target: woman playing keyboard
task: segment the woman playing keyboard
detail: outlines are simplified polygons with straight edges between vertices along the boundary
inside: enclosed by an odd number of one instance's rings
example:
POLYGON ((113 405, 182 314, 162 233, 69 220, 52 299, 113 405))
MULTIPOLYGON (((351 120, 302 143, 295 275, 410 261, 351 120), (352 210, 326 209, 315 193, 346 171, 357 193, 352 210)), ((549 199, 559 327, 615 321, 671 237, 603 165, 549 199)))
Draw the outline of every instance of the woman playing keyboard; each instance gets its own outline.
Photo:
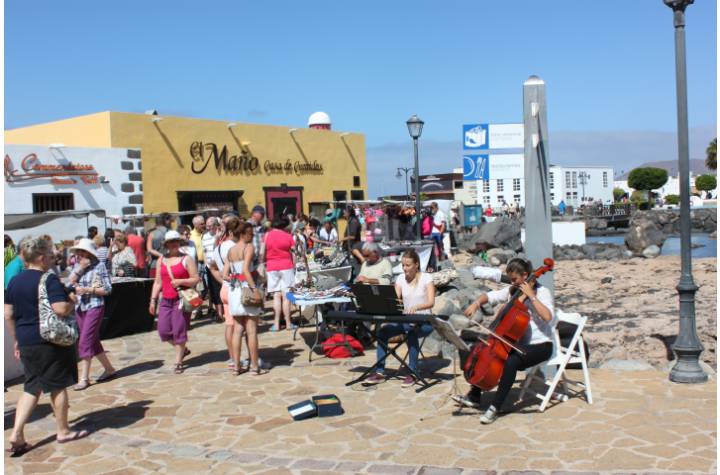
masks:
MULTIPOLYGON (((402 256, 402 266, 404 275, 399 277, 394 285, 398 298, 402 300, 404 314, 431 314, 435 301, 435 288, 431 275, 420 271, 420 262, 418 254, 413 250, 408 250, 402 256)), ((423 323, 422 325, 412 324, 387 323, 380 329, 378 338, 386 343, 391 337, 403 334, 407 334, 407 343, 409 355, 409 368, 417 374, 417 365, 420 348, 419 339, 428 335, 433 331, 430 323, 423 323)), ((377 368, 377 372, 368 378, 365 382, 375 384, 385 381, 384 359, 387 353, 382 345, 377 345, 377 359, 382 362, 377 368)), ((417 379, 410 373, 403 379, 402 387, 409 387, 414 385, 417 379)))

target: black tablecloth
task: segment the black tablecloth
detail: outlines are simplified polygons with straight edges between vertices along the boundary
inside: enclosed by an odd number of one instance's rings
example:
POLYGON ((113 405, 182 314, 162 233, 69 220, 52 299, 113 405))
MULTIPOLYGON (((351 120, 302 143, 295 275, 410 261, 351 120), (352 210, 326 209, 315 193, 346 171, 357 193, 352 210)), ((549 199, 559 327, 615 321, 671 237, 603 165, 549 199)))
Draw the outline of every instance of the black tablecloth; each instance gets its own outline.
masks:
POLYGON ((121 336, 150 331, 153 329, 154 317, 150 315, 148 311, 153 283, 153 279, 140 279, 131 281, 113 283, 111 295, 105 299, 105 311, 100 334, 101 339, 107 339, 121 336))

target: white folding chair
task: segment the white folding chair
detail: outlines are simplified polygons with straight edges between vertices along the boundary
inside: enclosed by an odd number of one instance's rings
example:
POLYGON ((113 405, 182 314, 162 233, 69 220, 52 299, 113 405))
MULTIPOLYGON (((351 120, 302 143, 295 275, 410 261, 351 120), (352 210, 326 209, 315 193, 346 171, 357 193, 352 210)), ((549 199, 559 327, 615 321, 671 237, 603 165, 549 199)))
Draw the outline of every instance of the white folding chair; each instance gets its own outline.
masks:
POLYGON ((553 329, 553 343, 554 349, 552 357, 544 364, 535 366, 530 369, 522 386, 520 397, 522 399, 526 391, 532 393, 541 400, 539 411, 543 412, 553 396, 563 401, 567 400, 568 385, 579 387, 582 391, 575 391, 576 395, 584 391, 587 403, 592 405, 592 399, 587 361, 582 333, 588 318, 576 313, 566 313, 556 310, 557 322, 563 321, 575 325, 576 329, 568 346, 562 346, 557 326, 553 329), (569 380, 565 372, 566 366, 570 363, 580 363, 583 371, 583 381, 569 380), (537 374, 543 366, 557 366, 556 373, 551 380, 537 374), (549 387, 544 394, 537 393, 528 387, 533 380, 541 381, 549 387), (555 393, 556 386, 562 381, 564 392, 561 394, 555 393))

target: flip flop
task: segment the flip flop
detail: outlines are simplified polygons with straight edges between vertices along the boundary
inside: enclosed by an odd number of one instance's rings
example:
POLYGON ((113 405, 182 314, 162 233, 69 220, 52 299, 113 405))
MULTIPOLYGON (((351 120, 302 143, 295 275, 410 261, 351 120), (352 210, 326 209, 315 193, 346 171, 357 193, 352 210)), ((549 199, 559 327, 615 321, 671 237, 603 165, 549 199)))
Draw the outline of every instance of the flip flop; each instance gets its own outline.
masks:
POLYGON ((19 457, 23 455, 32 449, 33 445, 26 442, 21 443, 23 444, 16 445, 11 442, 11 447, 5 451, 9 453, 11 457, 19 457))
POLYGON ((90 432, 86 430, 82 430, 75 432, 71 437, 63 439, 57 439, 57 442, 61 444, 79 440, 86 437, 90 435, 90 432))
POLYGON ((184 358, 190 355, 191 353, 190 349, 186 347, 183 354, 183 358, 184 358))
POLYGON ((74 391, 81 391, 87 389, 90 385, 89 381, 86 379, 80 379, 80 381, 73 388, 74 391))
POLYGON ((174 373, 177 374, 182 374, 184 371, 183 365, 181 364, 176 364, 174 368, 174 373))
POLYGON ((265 370, 261 368, 250 368, 247 370, 249 375, 254 377, 266 374, 268 373, 268 370, 265 370))
POLYGON ((272 332, 278 332, 279 330, 279 328, 277 326, 273 325, 270 329, 269 331, 272 332))

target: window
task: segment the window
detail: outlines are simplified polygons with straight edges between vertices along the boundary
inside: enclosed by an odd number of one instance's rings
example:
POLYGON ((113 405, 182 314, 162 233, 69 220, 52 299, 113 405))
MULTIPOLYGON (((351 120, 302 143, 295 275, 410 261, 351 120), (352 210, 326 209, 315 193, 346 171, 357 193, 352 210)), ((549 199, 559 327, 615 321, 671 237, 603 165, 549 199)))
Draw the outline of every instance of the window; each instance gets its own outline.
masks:
POLYGON ((550 194, 551 200, 552 201, 554 201, 555 196, 554 193, 552 193, 550 194))
POLYGON ((356 201, 361 201, 365 199, 364 196, 364 190, 351 190, 351 200, 356 201))
POLYGON ((500 179, 499 178, 496 182, 497 192, 503 192, 504 190, 504 180, 500 179))
POLYGON ((345 191, 333 191, 333 200, 336 201, 346 201, 347 199, 347 192, 345 191))
POLYGON ((549 188, 552 189, 554 188, 554 174, 555 173, 551 172, 549 174, 549 188))
POLYGON ((463 189, 464 187, 464 182, 462 181, 454 181, 454 188, 457 189, 463 189))
POLYGON ((565 172, 565 186, 566 188, 570 188, 571 186, 571 173, 569 172, 565 172))
POLYGON ((573 171, 572 174, 572 188, 577 188, 577 172, 573 171))
POLYGON ((578 193, 577 192, 573 192, 572 195, 572 199, 573 203, 577 204, 578 193))
POLYGON ((502 195, 498 195, 497 197, 497 201, 498 203, 502 203, 504 200, 504 196, 502 195))
POLYGON ((572 193, 570 192, 566 192, 566 204, 571 204, 572 197, 572 193))
POLYGON ((520 194, 516 194, 514 195, 513 196, 513 201, 517 204, 521 203, 520 202, 520 194))
POLYGON ((520 179, 518 178, 514 178, 513 181, 513 191, 520 191, 520 179))
POLYGON ((606 188, 608 187, 608 174, 607 172, 603 172, 603 187, 606 188))
POLYGON ((490 191, 490 186, 489 181, 483 181, 483 192, 485 193, 489 193, 490 191))
POLYGON ((483 203, 488 204, 490 204, 490 196, 488 195, 484 195, 483 198, 483 203))
POLYGON ((74 195, 71 193, 32 193, 33 207, 33 213, 38 213, 48 211, 57 211, 74 210, 74 195))
POLYGON ((360 187, 360 176, 353 176, 353 186, 356 187, 360 187))

